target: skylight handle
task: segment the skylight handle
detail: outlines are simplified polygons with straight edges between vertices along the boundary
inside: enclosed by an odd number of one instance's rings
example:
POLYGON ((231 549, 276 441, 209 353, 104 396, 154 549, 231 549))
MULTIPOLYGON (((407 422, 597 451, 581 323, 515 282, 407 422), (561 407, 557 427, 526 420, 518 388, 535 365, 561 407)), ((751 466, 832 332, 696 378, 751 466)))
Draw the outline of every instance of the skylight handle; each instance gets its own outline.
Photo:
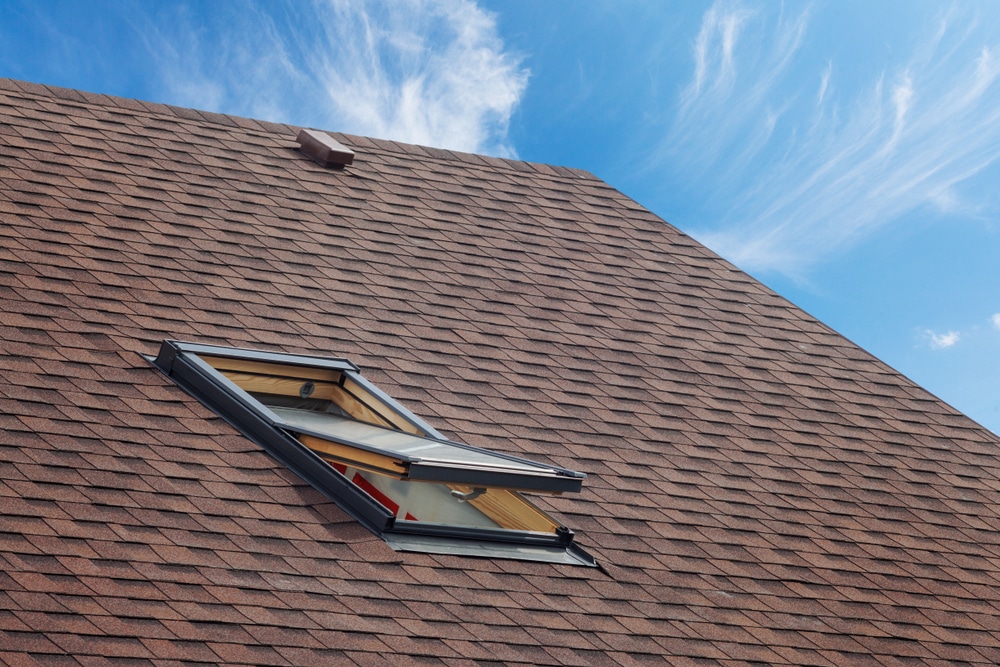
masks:
POLYGON ((460 502, 466 502, 477 498, 484 494, 487 489, 484 487, 476 487, 471 491, 464 493, 454 489, 450 491, 450 494, 460 502))

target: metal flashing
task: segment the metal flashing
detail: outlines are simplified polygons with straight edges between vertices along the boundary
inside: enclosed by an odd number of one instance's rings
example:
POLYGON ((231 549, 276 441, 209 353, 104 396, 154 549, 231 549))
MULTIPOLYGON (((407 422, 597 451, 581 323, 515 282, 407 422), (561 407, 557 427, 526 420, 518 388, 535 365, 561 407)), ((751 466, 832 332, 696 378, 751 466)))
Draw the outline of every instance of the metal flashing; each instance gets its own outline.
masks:
POLYGON ((434 554, 471 556, 485 558, 500 558, 597 567, 597 562, 592 556, 575 545, 566 546, 549 546, 542 544, 522 544, 484 540, 466 539, 459 540, 426 535, 406 534, 395 532, 384 535, 384 539, 390 547, 397 551, 409 551, 434 554))

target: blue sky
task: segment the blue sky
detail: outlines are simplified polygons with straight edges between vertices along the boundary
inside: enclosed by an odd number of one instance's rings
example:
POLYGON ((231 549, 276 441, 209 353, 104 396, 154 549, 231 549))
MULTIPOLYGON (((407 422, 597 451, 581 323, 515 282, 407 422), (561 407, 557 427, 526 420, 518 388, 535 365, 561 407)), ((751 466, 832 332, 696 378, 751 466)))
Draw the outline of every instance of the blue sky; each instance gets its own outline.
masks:
POLYGON ((462 0, 202 2, 110 1, 75 2, 6 0, 0 4, 0 76, 335 130, 589 169, 997 433, 1000 428, 1000 187, 1000 2, 777 2, 752 0, 709 2, 504 2, 462 0))

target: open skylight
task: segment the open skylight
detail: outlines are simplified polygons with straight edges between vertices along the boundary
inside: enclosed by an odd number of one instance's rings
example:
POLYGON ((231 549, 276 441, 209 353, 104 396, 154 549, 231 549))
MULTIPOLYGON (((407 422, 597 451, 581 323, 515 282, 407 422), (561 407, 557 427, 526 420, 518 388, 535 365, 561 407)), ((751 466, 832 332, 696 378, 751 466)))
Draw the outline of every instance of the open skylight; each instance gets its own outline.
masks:
POLYGON ((573 544, 573 533, 528 500, 521 492, 552 494, 580 491, 584 474, 483 449, 448 440, 365 379, 354 364, 344 359, 284 354, 164 340, 154 364, 184 388, 255 441, 397 549, 527 559, 593 565, 593 559, 573 544))

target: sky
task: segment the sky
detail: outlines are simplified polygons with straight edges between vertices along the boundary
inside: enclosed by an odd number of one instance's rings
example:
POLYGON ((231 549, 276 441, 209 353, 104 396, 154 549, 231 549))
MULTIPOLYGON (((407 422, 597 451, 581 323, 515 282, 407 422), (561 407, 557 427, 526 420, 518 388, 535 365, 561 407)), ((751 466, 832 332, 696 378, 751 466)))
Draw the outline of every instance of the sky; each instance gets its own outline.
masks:
POLYGON ((492 0, 260 0, 161 2, 153 0, 0 1, 0 76, 330 130, 586 169, 605 180, 991 430, 1000 434, 1000 74, 1000 2, 720 0, 716 2, 608 1, 501 2, 492 0))

